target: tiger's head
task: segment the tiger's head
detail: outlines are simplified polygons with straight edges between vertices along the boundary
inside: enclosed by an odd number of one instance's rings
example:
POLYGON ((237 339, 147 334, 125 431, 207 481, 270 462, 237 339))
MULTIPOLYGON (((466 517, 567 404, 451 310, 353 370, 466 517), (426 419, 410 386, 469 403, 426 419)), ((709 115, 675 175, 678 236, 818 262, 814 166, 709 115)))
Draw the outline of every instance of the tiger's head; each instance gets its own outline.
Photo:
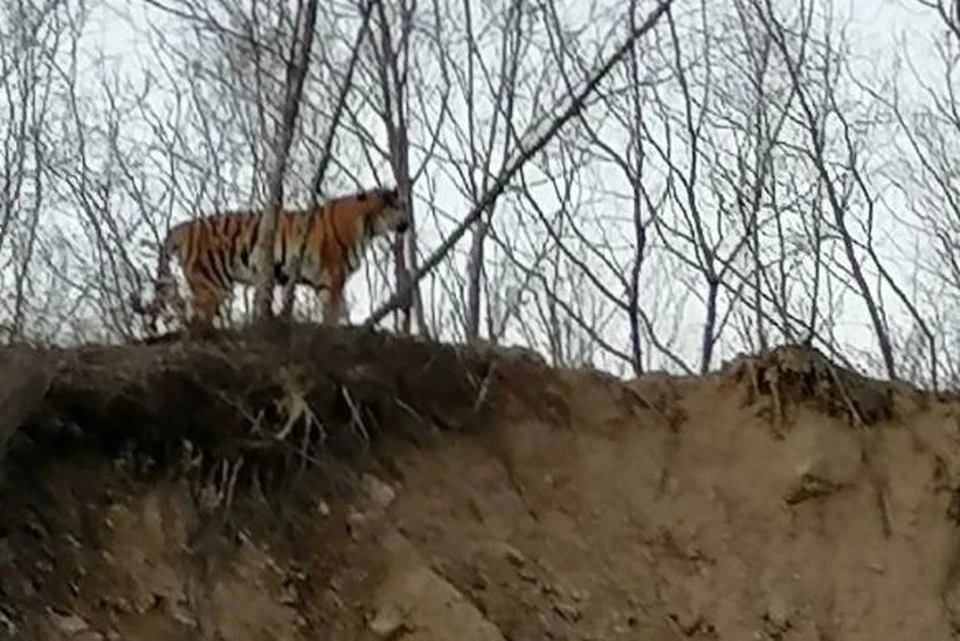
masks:
POLYGON ((383 235, 393 231, 399 234, 405 233, 409 226, 409 217, 402 202, 398 187, 376 189, 366 193, 363 199, 369 201, 367 212, 370 224, 375 234, 383 235))

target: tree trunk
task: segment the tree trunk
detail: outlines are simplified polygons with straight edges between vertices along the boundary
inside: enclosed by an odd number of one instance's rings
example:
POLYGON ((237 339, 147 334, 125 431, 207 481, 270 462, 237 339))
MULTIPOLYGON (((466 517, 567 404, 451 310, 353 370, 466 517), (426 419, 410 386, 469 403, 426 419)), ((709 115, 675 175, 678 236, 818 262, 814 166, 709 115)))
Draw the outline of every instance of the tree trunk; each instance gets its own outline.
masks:
POLYGON ((253 263, 257 276, 254 302, 254 314, 257 322, 271 318, 274 284, 273 251, 277 220, 283 201, 283 181, 290 148, 300 107, 303 86, 309 64, 315 28, 318 0, 301 0, 298 5, 297 16, 303 15, 302 25, 294 35, 287 66, 285 99, 274 148, 274 163, 268 181, 269 203, 262 220, 253 254, 253 263))

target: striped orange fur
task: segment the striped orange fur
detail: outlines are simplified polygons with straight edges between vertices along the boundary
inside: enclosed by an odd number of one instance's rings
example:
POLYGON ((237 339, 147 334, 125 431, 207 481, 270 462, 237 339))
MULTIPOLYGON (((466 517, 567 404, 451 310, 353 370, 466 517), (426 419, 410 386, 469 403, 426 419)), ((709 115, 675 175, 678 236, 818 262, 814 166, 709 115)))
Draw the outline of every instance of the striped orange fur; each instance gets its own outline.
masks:
MULTIPOLYGON (((295 257, 304 249, 297 283, 311 285, 322 299, 324 324, 336 324, 343 317, 343 291, 348 277, 358 269, 364 253, 371 240, 392 231, 403 234, 409 224, 397 188, 372 190, 340 197, 317 207, 313 214, 305 210, 283 210, 278 217, 272 263, 274 283, 282 285, 289 281, 295 257)), ((155 333, 156 319, 161 310, 173 307, 183 319, 187 316, 186 304, 177 291, 170 269, 170 260, 176 255, 191 293, 194 322, 212 325, 233 284, 255 284, 256 274, 253 255, 264 211, 222 212, 177 224, 168 231, 158 261, 154 300, 144 307, 135 296, 131 301, 134 310, 146 317, 148 330, 155 333)))

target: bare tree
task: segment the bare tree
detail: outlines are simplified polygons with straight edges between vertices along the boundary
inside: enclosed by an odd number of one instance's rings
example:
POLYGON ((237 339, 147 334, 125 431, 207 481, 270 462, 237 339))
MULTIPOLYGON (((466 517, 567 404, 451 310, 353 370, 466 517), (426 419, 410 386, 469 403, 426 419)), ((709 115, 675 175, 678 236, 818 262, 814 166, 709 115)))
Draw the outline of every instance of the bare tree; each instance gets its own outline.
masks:
MULTIPOLYGON (((842 115, 842 110, 838 108, 835 92, 836 70, 839 64, 836 53, 827 41, 824 45, 820 64, 821 106, 816 102, 807 79, 810 67, 805 63, 813 45, 806 38, 795 44, 795 33, 809 34, 813 5, 802 3, 799 8, 799 24, 788 30, 777 17, 771 0, 754 0, 754 5, 785 64, 795 89, 810 142, 809 152, 811 161, 823 180, 826 198, 834 217, 834 223, 840 237, 848 263, 847 267, 866 306, 883 359, 887 375, 892 379, 897 377, 893 351, 882 314, 857 255, 857 246, 847 221, 851 192, 845 190, 830 174, 825 127, 827 115, 842 115)), ((850 175, 859 188, 864 188, 865 184, 850 175)), ((853 167, 857 161, 855 155, 849 159, 853 167)), ((848 146, 848 152, 856 152, 848 146)))
MULTIPOLYGON (((670 5, 671 0, 664 0, 654 9, 646 20, 632 29, 625 40, 588 78, 581 88, 569 97, 558 116, 550 115, 518 140, 516 154, 504 167, 485 195, 475 205, 454 230, 411 277, 411 286, 420 281, 426 273, 435 267, 462 237, 483 215, 504 191, 510 182, 530 159, 545 147, 565 125, 582 111, 588 98, 593 95, 599 85, 632 49, 635 43, 655 26, 670 5)), ((371 314, 363 325, 370 326, 378 322, 404 301, 410 292, 401 290, 371 314)))
MULTIPOLYGON (((497 173, 502 173, 516 143, 510 134, 513 123, 520 64, 530 44, 529 24, 522 2, 511 2, 500 26, 497 59, 500 68, 495 71, 490 69, 475 30, 473 11, 469 0, 465 0, 463 6, 466 34, 471 44, 467 57, 465 73, 460 73, 467 102, 467 116, 466 131, 462 132, 468 160, 462 168, 457 165, 461 186, 471 203, 480 202, 495 177, 493 163, 500 157, 497 173), (494 92, 489 99, 492 113, 486 118, 490 123, 486 131, 482 131, 477 118, 480 99, 477 94, 478 85, 494 92)), ((490 206, 478 219, 474 227, 467 263, 466 286, 465 334, 468 341, 477 340, 480 330, 482 275, 485 258, 485 244, 495 203, 490 206)))
MULTIPOLYGON (((504 3, 501 10, 456 0, 342 3, 319 20, 307 0, 237 4, 222 0, 148 0, 147 51, 138 74, 114 65, 85 34, 85 19, 100 6, 19 0, 4 8, 0 61, 7 118, 0 126, 5 144, 0 186, 0 322, 5 339, 40 335, 104 340, 134 336, 124 293, 140 288, 135 247, 142 241, 156 247, 175 219, 228 208, 265 206, 271 212, 305 196, 314 206, 335 189, 391 175, 417 222, 412 235, 365 265, 371 325, 396 312, 397 329, 451 338, 517 340, 542 349, 558 364, 585 364, 638 374, 652 367, 707 372, 729 351, 765 349, 779 341, 805 341, 854 358, 848 327, 861 314, 872 328, 862 361, 887 373, 940 388, 958 377, 947 355, 960 341, 960 250, 952 137, 960 128, 952 83, 901 74, 895 83, 854 68, 856 44, 822 4, 740 0, 723 6, 700 2, 673 11, 663 4, 643 22, 637 0, 624 7, 591 5, 575 16, 559 4, 504 3), (883 154, 889 140, 901 153, 883 154), (376 304, 395 281, 396 292, 376 304)), ((944 79, 955 73, 958 36, 956 7, 945 0, 919 0, 945 28, 936 40, 944 79)), ((253 301, 257 317, 272 305, 272 267, 267 261, 253 301)), ((282 317, 292 315, 296 278, 284 286, 282 317)), ((268 223, 259 241, 270 244, 268 223)))
POLYGON ((696 23, 683 33, 672 14, 668 14, 670 37, 662 55, 670 64, 679 89, 678 107, 672 107, 673 98, 655 87, 650 90, 651 104, 647 111, 658 116, 657 126, 642 122, 649 152, 668 173, 669 187, 662 205, 652 209, 652 227, 661 245, 678 265, 684 266, 702 280, 706 290, 694 290, 703 305, 704 315, 700 341, 699 372, 706 373, 713 363, 717 342, 734 309, 742 300, 744 284, 739 280, 726 289, 724 283, 733 275, 732 268, 747 247, 757 221, 743 218, 732 208, 737 198, 725 194, 719 183, 728 147, 722 139, 722 129, 712 126, 713 114, 726 111, 717 107, 718 89, 715 85, 720 61, 714 49, 717 38, 712 29, 707 2, 698 7, 696 23))
MULTIPOLYGON (((623 242, 632 250, 620 260, 606 231, 607 222, 602 217, 587 234, 576 221, 579 216, 571 218, 570 223, 579 242, 577 248, 567 251, 570 258, 589 274, 593 274, 594 288, 625 315, 629 331, 629 364, 635 376, 643 373, 645 357, 644 341, 648 341, 654 349, 669 351, 657 338, 654 327, 645 313, 641 296, 641 274, 647 258, 648 246, 648 230, 652 217, 651 213, 661 206, 666 193, 654 194, 644 173, 648 157, 645 140, 649 133, 643 122, 648 116, 649 89, 664 81, 650 65, 652 58, 639 48, 632 52, 617 79, 624 89, 609 90, 603 100, 603 117, 592 119, 581 117, 580 122, 585 139, 599 151, 595 162, 610 163, 622 173, 628 192, 614 197, 629 204, 631 212, 629 224, 625 224, 623 242), (615 291, 599 282, 608 279, 616 282, 621 291, 615 291), (612 123, 622 134, 602 134, 599 127, 608 130, 612 123), (589 263, 577 256, 590 257, 592 253, 595 260, 589 263)), ((604 186, 598 196, 613 197, 610 187, 604 186)), ((631 25, 636 19, 636 2, 632 2, 630 15, 631 25)), ((582 68, 586 63, 579 59, 578 66, 582 68)))
MULTIPOLYGON (((375 7, 380 4, 378 0, 371 0, 366 3, 361 15, 361 23, 352 46, 347 68, 339 87, 337 97, 326 133, 323 139, 320 156, 312 183, 312 201, 308 210, 314 211, 318 206, 323 193, 323 184, 328 172, 332 160, 333 146, 346 106, 348 97, 353 85, 354 74, 360 55, 361 47, 367 36, 371 17, 375 7)), ((287 320, 292 316, 295 287, 299 276, 300 262, 305 248, 302 244, 295 256, 293 267, 293 273, 283 289, 282 317, 287 320)), ((304 245, 309 235, 310 227, 303 238, 304 245)), ((311 226, 315 220, 311 217, 311 226)))
POLYGON ((401 1, 396 7, 396 29, 389 18, 383 2, 377 5, 377 35, 372 44, 374 62, 378 79, 380 104, 377 110, 386 131, 389 162, 404 205, 411 218, 410 234, 399 237, 394 241, 393 248, 396 286, 409 291, 409 295, 403 302, 400 308, 402 319, 398 328, 402 333, 411 333, 411 314, 415 308, 420 332, 426 331, 422 305, 419 296, 419 288, 410 286, 407 254, 412 262, 416 261, 416 231, 412 192, 412 178, 409 166, 409 133, 410 119, 408 113, 410 95, 409 82, 412 63, 410 46, 413 30, 414 2, 401 1), (394 31, 399 32, 395 41, 393 35, 394 31))
POLYGON ((0 134, 3 138, 3 161, 0 173, 0 276, 3 290, 10 298, 0 300, 0 311, 6 316, 5 339, 9 341, 23 341, 29 336, 28 325, 35 324, 45 312, 61 312, 51 306, 52 299, 43 300, 35 289, 45 278, 39 271, 48 252, 43 230, 50 222, 42 213, 56 202, 49 169, 52 162, 50 141, 56 134, 56 118, 63 112, 57 97, 63 86, 56 71, 75 47, 78 35, 76 7, 23 1, 4 5, 0 12, 0 84, 2 88, 4 117, 0 122, 0 134))
POLYGON ((947 357, 958 338, 956 327, 960 294, 960 204, 954 179, 960 166, 950 142, 960 130, 960 104, 952 78, 956 73, 960 48, 960 17, 955 4, 922 1, 918 3, 931 9, 945 29, 943 35, 936 38, 933 54, 940 69, 935 72, 932 65, 918 66, 907 54, 897 61, 893 76, 885 86, 872 87, 863 82, 857 84, 884 108, 897 127, 896 162, 886 164, 879 172, 904 205, 885 207, 885 212, 909 227, 919 229, 921 238, 909 259, 915 266, 909 294, 901 289, 897 294, 912 315, 911 327, 907 328, 899 351, 910 373, 909 380, 938 389, 945 385, 956 386, 958 379, 954 359, 947 357), (910 98, 904 90, 905 80, 910 81, 921 99, 910 98), (934 76, 946 80, 941 85, 927 74, 934 76), (904 62, 909 73, 904 79, 904 62))
MULTIPOLYGON (((297 7, 296 29, 287 62, 285 94, 281 121, 277 123, 274 135, 274 163, 269 178, 269 194, 268 207, 260 224, 258 238, 251 261, 257 274, 255 301, 255 316, 261 320, 271 317, 274 286, 273 251, 278 216, 282 207, 284 179, 289 151, 299 113, 304 82, 309 64, 317 12, 317 0, 299 0, 297 7)), ((324 319, 334 323, 340 319, 324 319)))

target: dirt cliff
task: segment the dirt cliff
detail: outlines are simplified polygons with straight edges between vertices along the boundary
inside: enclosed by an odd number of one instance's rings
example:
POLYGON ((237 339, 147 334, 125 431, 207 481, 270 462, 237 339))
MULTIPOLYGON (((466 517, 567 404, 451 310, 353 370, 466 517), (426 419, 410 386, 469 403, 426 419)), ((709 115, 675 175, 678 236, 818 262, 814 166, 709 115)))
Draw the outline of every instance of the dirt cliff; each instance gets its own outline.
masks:
POLYGON ((215 342, 6 352, 0 382, 0 514, 0 639, 94 639, 357 640, 727 639, 840 640, 949 639, 959 630, 960 403, 864 379, 805 349, 785 347, 763 357, 738 359, 713 376, 687 380, 658 374, 624 382, 594 372, 553 370, 525 352, 433 344, 360 332, 297 328, 286 337, 232 337, 215 342))

